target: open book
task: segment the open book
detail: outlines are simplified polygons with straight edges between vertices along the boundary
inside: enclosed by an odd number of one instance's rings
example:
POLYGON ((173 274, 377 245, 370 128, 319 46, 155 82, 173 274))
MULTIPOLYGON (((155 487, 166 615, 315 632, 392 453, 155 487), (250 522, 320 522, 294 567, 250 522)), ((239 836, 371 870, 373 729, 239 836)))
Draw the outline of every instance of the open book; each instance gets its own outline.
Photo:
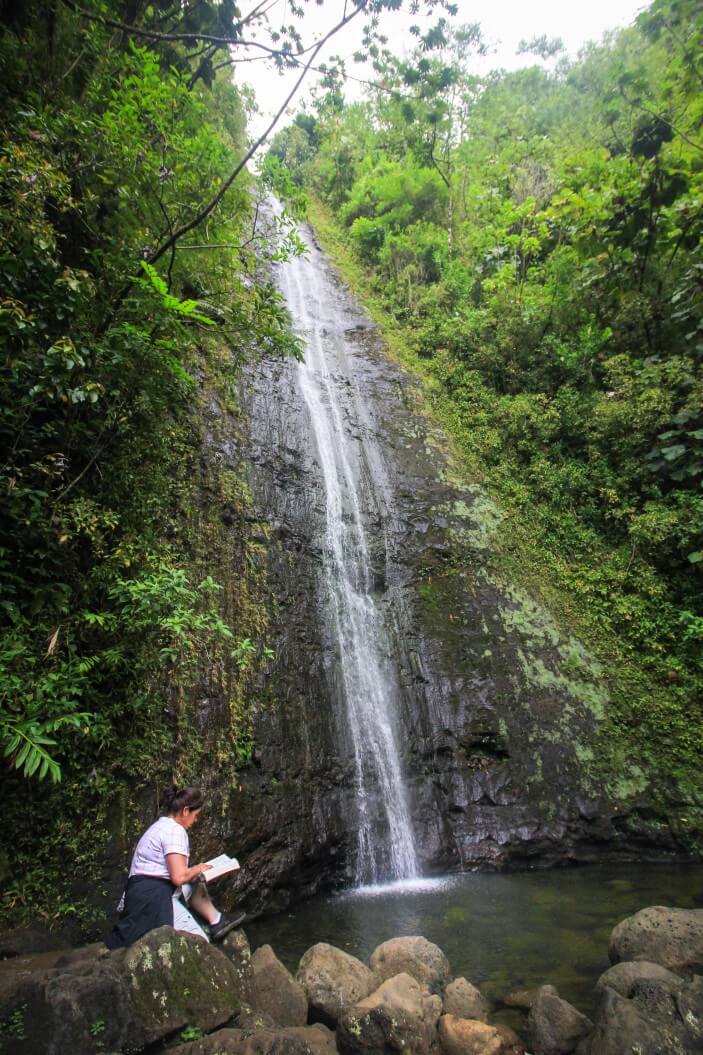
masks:
POLYGON ((237 859, 230 857, 226 854, 222 854, 206 862, 213 867, 202 872, 202 876, 208 883, 220 877, 240 868, 237 859))

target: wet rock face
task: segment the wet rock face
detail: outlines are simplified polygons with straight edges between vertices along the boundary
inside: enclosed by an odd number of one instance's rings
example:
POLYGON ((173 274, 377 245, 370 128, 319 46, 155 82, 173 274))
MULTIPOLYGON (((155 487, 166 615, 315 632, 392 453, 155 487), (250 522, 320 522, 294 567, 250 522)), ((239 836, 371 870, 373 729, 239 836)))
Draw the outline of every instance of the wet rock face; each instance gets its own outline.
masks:
MULTIPOLYGON (((495 534, 510 527, 479 486, 455 480, 445 452, 447 444, 418 413, 409 378, 387 359, 374 328, 339 284, 330 303, 325 302, 326 351, 342 413, 350 464, 359 487, 375 595, 392 642, 394 676, 399 686, 397 725, 418 853, 425 871, 586 857, 607 847, 632 853, 650 841, 670 850, 675 843, 664 825, 650 839, 643 819, 622 813, 614 820, 602 788, 588 776, 607 699, 603 672, 579 642, 562 634, 549 614, 526 594, 498 578, 490 564, 495 534)), ((293 361, 267 358, 248 368, 242 400, 250 421, 250 440, 244 454, 258 527, 267 548, 267 572, 277 608, 268 642, 276 656, 256 690, 260 704, 254 730, 256 753, 231 794, 221 833, 245 862, 239 887, 249 909, 277 910, 293 899, 353 878, 358 820, 354 758, 344 714, 336 642, 321 596, 325 503, 318 453, 293 361)), ((311 255, 331 283, 328 267, 315 247, 311 255)), ((382 803, 371 798, 369 811, 382 815, 382 803)))

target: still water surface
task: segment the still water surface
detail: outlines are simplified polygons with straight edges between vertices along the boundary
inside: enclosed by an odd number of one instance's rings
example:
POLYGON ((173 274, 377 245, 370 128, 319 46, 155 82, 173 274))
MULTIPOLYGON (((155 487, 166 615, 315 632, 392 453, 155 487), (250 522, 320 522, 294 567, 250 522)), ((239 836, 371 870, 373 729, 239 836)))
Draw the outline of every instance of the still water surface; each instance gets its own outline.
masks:
POLYGON ((397 935, 422 935, 439 945, 449 957, 454 975, 467 977, 493 999, 513 989, 552 983, 562 996, 587 1013, 593 1010, 593 984, 609 964, 607 952, 610 932, 618 921, 646 906, 658 904, 684 908, 703 907, 703 865, 604 864, 543 871, 502 874, 467 874, 448 878, 401 882, 384 887, 362 889, 308 901, 289 911, 251 924, 246 929, 253 949, 267 942, 293 973, 303 952, 316 942, 330 942, 365 961, 378 944, 397 935))

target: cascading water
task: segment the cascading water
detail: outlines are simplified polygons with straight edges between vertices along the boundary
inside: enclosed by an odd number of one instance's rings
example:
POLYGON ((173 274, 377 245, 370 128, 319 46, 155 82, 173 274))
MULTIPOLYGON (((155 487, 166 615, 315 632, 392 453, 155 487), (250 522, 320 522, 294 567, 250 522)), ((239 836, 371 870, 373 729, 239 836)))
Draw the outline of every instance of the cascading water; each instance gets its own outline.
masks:
POLYGON ((353 382, 350 373, 343 377, 332 373, 326 353, 333 348, 336 365, 347 360, 343 327, 335 323, 336 298, 325 269, 316 266, 317 249, 308 242, 309 256, 291 260, 279 270, 278 283, 284 296, 296 331, 305 340, 305 358, 297 370, 297 382, 309 415, 325 492, 325 529, 322 578, 323 612, 336 640, 340 688, 353 751, 358 809, 357 881, 366 883, 415 877, 419 870, 399 756, 397 728, 398 681, 390 656, 390 641, 373 594, 373 579, 368 540, 363 521, 360 473, 353 470, 355 461, 367 466, 379 463, 380 452, 368 449, 371 439, 352 439, 345 428, 338 386, 353 382), (352 442, 367 445, 360 458, 352 456, 352 442))

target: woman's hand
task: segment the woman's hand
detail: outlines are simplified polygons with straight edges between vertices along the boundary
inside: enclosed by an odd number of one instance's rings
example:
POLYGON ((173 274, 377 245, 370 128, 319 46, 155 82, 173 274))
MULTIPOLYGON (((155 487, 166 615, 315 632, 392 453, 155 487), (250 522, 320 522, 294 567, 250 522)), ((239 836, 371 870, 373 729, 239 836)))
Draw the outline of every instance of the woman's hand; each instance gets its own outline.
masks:
POLYGON ((190 882, 194 879, 198 879, 201 875, 203 873, 213 867, 211 863, 203 863, 192 866, 188 871, 193 873, 192 879, 186 880, 190 882))
POLYGON ((181 886, 185 883, 193 882, 198 877, 213 866, 208 863, 202 863, 192 866, 188 866, 187 858, 183 855, 175 853, 166 854, 166 861, 171 881, 176 887, 181 886))

